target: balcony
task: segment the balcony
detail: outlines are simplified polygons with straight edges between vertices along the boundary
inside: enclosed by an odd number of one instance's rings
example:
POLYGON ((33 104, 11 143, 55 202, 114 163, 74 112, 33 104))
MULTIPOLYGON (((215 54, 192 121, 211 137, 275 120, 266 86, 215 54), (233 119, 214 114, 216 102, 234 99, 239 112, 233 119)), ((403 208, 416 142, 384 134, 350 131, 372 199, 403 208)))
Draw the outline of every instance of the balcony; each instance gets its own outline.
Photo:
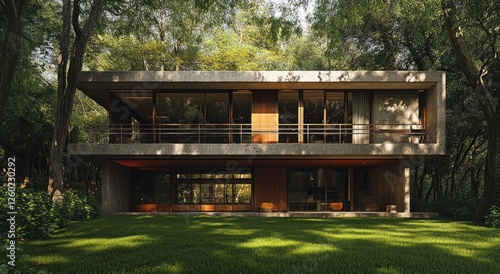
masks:
POLYGON ((131 144, 135 143, 148 144, 251 144, 274 143, 319 144, 370 144, 405 143, 409 144, 430 143, 428 136, 433 129, 432 125, 412 124, 288 124, 272 125, 230 124, 109 124, 94 126, 87 143, 100 144, 131 144))

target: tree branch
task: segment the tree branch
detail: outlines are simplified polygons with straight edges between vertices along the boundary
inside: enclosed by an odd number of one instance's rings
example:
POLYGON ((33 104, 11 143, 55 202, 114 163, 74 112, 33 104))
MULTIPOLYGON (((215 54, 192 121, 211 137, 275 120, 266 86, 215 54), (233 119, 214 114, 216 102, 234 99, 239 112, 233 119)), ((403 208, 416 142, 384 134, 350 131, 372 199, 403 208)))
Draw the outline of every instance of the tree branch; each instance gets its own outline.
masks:
POLYGON ((456 21, 457 13, 456 7, 452 1, 447 1, 443 3, 443 8, 445 20, 445 26, 450 42, 452 48, 468 82, 473 87, 480 106, 487 120, 490 121, 493 119, 495 111, 495 101, 486 84, 482 77, 487 74, 487 72, 478 70, 475 65, 475 61, 466 46, 460 26, 458 26, 456 21))
POLYGON ((79 23, 79 19, 81 10, 80 5, 80 0, 74 0, 72 18, 72 24, 74 31, 77 36, 81 35, 82 31, 79 23))

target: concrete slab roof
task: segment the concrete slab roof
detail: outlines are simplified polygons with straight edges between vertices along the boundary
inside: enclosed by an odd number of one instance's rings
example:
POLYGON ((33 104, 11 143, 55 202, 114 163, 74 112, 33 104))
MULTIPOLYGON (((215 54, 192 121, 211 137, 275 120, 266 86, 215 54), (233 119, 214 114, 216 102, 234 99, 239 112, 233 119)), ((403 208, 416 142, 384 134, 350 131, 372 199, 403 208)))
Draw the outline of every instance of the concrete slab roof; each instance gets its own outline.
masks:
POLYGON ((325 89, 352 90, 367 89, 371 90, 384 89, 428 89, 437 83, 443 83, 445 73, 440 71, 434 72, 412 71, 114 71, 98 72, 89 71, 80 73, 78 88, 101 105, 108 106, 109 91, 119 91, 139 92, 155 90, 251 90, 259 89, 264 90, 289 89, 325 89))

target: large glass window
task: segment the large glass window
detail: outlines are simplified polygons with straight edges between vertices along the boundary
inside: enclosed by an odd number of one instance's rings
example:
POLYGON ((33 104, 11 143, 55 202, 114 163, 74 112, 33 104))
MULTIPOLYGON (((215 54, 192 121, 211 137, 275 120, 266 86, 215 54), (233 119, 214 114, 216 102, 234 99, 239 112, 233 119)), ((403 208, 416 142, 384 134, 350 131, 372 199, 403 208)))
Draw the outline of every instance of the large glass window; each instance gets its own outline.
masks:
POLYGON ((327 142, 340 143, 345 141, 346 137, 349 127, 346 123, 345 102, 345 92, 326 92, 326 123, 330 125, 327 126, 327 142))
POLYGON ((252 100, 252 96, 251 92, 243 91, 237 91, 233 93, 233 114, 232 121, 234 125, 232 133, 233 133, 233 143, 251 143, 251 128, 252 100))
POLYGON ((309 169, 295 169, 289 170, 288 177, 288 194, 289 210, 328 210, 328 205, 333 202, 341 202, 345 203, 344 209, 349 209, 348 202, 348 169, 342 168, 314 168, 309 169))
POLYGON ((324 142, 325 133, 324 130, 324 98, 325 94, 324 91, 304 91, 303 99, 304 113, 304 142, 309 143, 320 143, 324 142))
POLYGON ((226 93, 163 93, 159 92, 156 96, 156 121, 158 138, 159 142, 192 143, 202 142, 217 143, 224 143, 228 142, 228 136, 225 128, 229 121, 229 95, 226 93), (217 126, 212 124, 220 124, 217 126))
POLYGON ((186 170, 175 173, 176 183, 177 203, 182 204, 196 203, 209 204, 247 204, 251 203, 252 195, 252 186, 251 182, 252 174, 250 169, 243 168, 234 173, 223 171, 201 170, 186 170))
POLYGON ((156 203, 166 203, 170 204, 171 202, 171 181, 170 174, 156 174, 155 179, 155 197, 156 203))
POLYGON ((278 94, 279 125, 279 143, 298 143, 298 104, 299 102, 298 91, 280 91, 278 94))
POLYGON ((212 143, 228 143, 228 131, 226 130, 229 122, 229 97, 227 93, 206 93, 206 111, 205 115, 206 119, 206 130, 204 133, 205 138, 201 142, 212 143))

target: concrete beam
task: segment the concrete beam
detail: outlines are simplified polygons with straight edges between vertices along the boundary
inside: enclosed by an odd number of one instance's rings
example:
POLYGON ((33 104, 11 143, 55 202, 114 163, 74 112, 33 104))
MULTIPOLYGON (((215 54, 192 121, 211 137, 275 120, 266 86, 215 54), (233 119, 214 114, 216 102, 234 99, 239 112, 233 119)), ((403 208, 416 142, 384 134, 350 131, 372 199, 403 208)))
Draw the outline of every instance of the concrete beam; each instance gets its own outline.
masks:
POLYGON ((334 156, 342 158, 351 158, 355 156, 362 157, 387 156, 395 157, 402 156, 416 156, 413 160, 422 160, 419 156, 445 155, 445 149, 443 144, 410 144, 405 144, 68 144, 68 154, 75 155, 88 156, 92 155, 97 156, 101 155, 122 156, 212 156, 218 157, 231 156, 248 156, 248 155, 277 157, 282 156, 303 156, 330 157, 334 156))

